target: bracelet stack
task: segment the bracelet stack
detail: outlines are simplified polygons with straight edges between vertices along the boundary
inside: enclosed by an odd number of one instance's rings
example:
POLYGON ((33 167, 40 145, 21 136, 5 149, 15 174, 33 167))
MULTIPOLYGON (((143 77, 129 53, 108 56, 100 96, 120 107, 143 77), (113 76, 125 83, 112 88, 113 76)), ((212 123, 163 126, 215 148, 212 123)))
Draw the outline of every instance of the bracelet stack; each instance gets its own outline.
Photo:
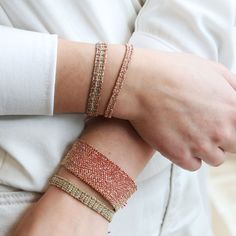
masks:
MULTIPOLYGON (((133 179, 118 166, 97 150, 88 144, 78 138, 65 157, 61 164, 65 169, 88 185, 110 203, 110 206, 107 206, 96 198, 83 191, 77 186, 66 179, 55 174, 48 183, 62 190, 88 207, 99 214, 111 223, 112 217, 117 210, 126 205, 126 202, 137 189, 137 187, 133 179)), ((88 118, 98 116, 99 105, 101 98, 103 84, 105 72, 105 68, 107 57, 108 45, 105 43, 97 43, 95 47, 95 55, 93 72, 88 96, 86 112, 88 118)), ((104 112, 104 117, 108 118, 112 118, 113 111, 124 82, 126 73, 133 53, 133 46, 126 44, 124 57, 116 80, 113 87, 111 94, 104 112)))
POLYGON ((93 147, 78 138, 63 160, 61 164, 65 169, 88 185, 98 193, 111 204, 107 206, 95 197, 85 192, 68 180, 58 175, 54 175, 49 181, 49 184, 54 186, 65 192, 82 203, 83 204, 99 214, 108 221, 111 222, 114 213, 120 208, 125 206, 127 201, 137 189, 135 182, 122 169, 93 147))
MULTIPOLYGON (((108 45, 105 43, 97 43, 95 48, 95 56, 93 73, 88 97, 87 104, 86 114, 90 117, 95 117, 99 115, 98 112, 99 104, 101 97, 102 92, 102 88, 105 72, 105 66, 107 58, 108 45)), ((111 118, 113 113, 114 108, 117 101, 118 96, 122 88, 125 78, 126 73, 133 53, 133 45, 126 44, 125 48, 125 53, 119 73, 113 88, 107 105, 104 112, 104 117, 111 118)))

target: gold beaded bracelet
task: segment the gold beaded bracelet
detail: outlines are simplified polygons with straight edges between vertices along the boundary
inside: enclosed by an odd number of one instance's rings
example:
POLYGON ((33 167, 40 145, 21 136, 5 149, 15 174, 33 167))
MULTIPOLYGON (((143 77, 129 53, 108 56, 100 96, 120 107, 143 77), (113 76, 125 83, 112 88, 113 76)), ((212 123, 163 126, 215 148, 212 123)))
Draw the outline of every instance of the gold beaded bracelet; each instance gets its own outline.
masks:
POLYGON ((104 204, 93 196, 91 196, 87 193, 79 189, 77 186, 61 176, 55 175, 49 180, 49 184, 54 186, 62 190, 88 207, 99 214, 103 217, 110 223, 115 212, 115 211, 110 209, 104 204))
POLYGON ((101 94, 105 70, 105 65, 107 57, 107 49, 108 45, 105 43, 101 42, 96 44, 95 58, 94 63, 93 73, 91 82, 90 89, 88 97, 87 106, 86 112, 88 116, 94 117, 98 116, 98 110, 101 94))
POLYGON ((126 44, 126 49, 125 54, 120 70, 116 81, 114 87, 112 91, 112 94, 110 98, 104 114, 105 117, 107 118, 111 118, 114 109, 115 103, 116 105, 117 98, 120 92, 124 82, 126 71, 127 73, 129 63, 130 63, 133 52, 133 45, 126 44))

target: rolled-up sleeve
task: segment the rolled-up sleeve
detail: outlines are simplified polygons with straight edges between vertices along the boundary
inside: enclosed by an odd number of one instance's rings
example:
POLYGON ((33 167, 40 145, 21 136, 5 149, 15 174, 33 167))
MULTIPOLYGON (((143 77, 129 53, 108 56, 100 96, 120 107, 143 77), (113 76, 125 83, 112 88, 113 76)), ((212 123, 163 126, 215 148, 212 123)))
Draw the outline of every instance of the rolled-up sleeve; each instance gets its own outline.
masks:
POLYGON ((191 53, 223 63, 229 68, 234 71, 236 71, 236 33, 235 20, 236 4, 235 0, 217 1, 213 0, 167 0, 163 1, 157 0, 147 0, 140 11, 135 24, 135 30, 129 42, 139 47, 155 48, 160 50, 186 52, 191 53))
POLYGON ((0 26, 0 115, 53 115, 54 101, 54 94, 56 71, 56 64, 57 52, 58 36, 55 34, 51 34, 35 32, 13 28, 5 26, 0 26))

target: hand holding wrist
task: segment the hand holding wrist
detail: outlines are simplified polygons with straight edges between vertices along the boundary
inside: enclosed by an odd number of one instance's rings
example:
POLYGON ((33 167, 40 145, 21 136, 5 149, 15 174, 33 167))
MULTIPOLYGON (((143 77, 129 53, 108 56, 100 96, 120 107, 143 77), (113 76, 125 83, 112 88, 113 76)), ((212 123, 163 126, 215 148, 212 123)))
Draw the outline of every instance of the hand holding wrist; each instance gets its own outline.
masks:
POLYGON ((200 168, 202 160, 211 165, 216 166, 224 162, 225 156, 222 150, 232 152, 236 152, 234 141, 235 125, 234 115, 236 111, 235 75, 222 66, 216 63, 190 54, 174 53, 170 53, 140 49, 136 49, 127 75, 126 84, 114 114, 120 118, 125 118, 130 120, 132 124, 143 139, 155 149, 159 151, 166 157, 176 164, 188 170, 196 170, 200 168), (128 105, 124 102, 129 100, 133 101, 128 105), (124 114, 120 113, 125 110, 124 114))

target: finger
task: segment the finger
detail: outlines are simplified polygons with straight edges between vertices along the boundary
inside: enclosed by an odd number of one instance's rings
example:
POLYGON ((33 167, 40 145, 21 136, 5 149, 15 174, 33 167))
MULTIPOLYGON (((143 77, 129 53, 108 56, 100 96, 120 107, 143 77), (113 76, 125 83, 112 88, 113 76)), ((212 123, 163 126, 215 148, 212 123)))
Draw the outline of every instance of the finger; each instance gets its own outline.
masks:
POLYGON ((186 150, 188 149, 176 149, 175 152, 164 155, 167 159, 168 159, 173 163, 182 168, 186 170, 193 171, 194 171, 198 170, 201 166, 202 162, 199 158, 193 157, 189 151, 186 150))
POLYGON ((174 142, 172 142, 168 141, 164 143, 171 143, 171 145, 165 146, 161 148, 160 146, 158 149, 159 152, 173 163, 182 168, 186 170, 192 171, 196 171, 197 170, 201 167, 202 161, 198 158, 193 157, 192 152, 184 141, 178 137, 176 137, 174 142))
POLYGON ((220 146, 221 149, 227 152, 234 153, 236 153, 236 140, 235 138, 233 142, 233 139, 232 141, 227 143, 223 142, 220 146))
POLYGON ((196 171, 201 168, 202 162, 202 160, 200 158, 196 157, 190 157, 192 158, 177 160, 173 160, 172 162, 178 166, 186 170, 191 171, 196 171))
POLYGON ((220 147, 222 150, 223 151, 234 153, 236 153, 236 129, 232 128, 224 128, 226 129, 221 129, 221 130, 214 133, 214 136, 211 137, 211 140, 215 145, 216 146, 220 147))
POLYGON ((209 165, 214 166, 218 166, 224 163, 225 159, 225 154, 222 148, 218 147, 212 148, 208 148, 204 147, 204 149, 201 149, 201 152, 195 153, 195 157, 196 156, 202 160, 209 165))
POLYGON ((217 147, 214 153, 214 154, 211 155, 212 158, 211 159, 209 155, 208 160, 209 160, 211 161, 207 164, 209 164, 216 167, 222 165, 225 161, 226 157, 225 153, 223 149, 219 147, 217 147))

